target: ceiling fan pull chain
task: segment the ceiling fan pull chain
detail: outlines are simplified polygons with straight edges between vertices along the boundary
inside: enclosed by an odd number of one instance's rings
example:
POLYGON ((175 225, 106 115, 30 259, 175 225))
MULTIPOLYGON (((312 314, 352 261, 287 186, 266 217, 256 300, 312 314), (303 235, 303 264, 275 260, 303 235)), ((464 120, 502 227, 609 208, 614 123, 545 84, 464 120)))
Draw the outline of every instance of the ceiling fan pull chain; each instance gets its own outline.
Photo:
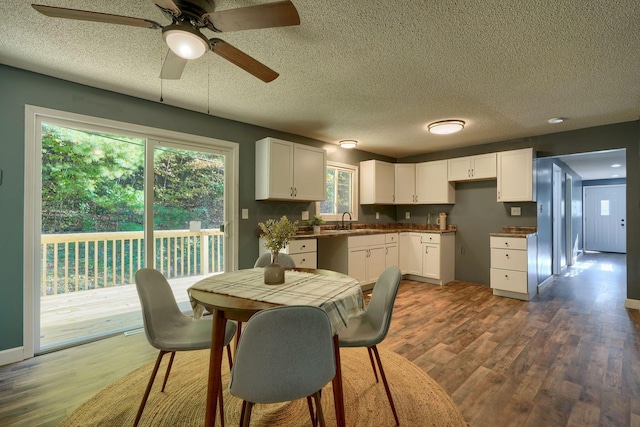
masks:
POLYGON ((211 65, 211 61, 208 61, 207 66, 208 64, 208 67, 207 72, 208 70, 207 79, 207 113, 209 116, 210 112, 210 81, 211 65))

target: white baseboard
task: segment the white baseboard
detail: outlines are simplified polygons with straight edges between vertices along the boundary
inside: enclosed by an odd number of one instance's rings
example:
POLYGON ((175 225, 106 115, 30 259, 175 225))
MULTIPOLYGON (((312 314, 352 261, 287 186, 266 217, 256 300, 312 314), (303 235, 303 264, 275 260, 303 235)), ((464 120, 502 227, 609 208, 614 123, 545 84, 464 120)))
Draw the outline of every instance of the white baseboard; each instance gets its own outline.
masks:
POLYGON ((2 366, 24 360, 24 347, 18 347, 10 349, 0 351, 0 366, 2 366))
POLYGON ((554 276, 552 275, 539 284, 538 285, 538 294, 542 293, 543 291, 553 284, 554 278, 554 276))
POLYGON ((632 299, 627 299, 629 298, 625 299, 625 307, 627 308, 640 310, 640 300, 632 299))

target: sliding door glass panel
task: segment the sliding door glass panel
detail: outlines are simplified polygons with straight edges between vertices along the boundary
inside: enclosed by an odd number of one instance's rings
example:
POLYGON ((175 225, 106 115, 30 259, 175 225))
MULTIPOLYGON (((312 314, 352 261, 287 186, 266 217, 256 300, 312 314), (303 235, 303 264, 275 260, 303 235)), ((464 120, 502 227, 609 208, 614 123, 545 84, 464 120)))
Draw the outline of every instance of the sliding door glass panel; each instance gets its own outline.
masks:
POLYGON ((40 350, 56 348, 137 327, 142 323, 137 295, 134 286, 134 274, 144 264, 143 220, 144 216, 144 139, 44 123, 41 127, 42 157, 41 226, 40 327, 40 350))
POLYGON ((225 156, 199 149, 163 143, 156 145, 153 151, 153 196, 154 250, 153 267, 163 273, 170 283, 177 301, 183 311, 190 310, 186 289, 199 279, 210 274, 223 272, 225 264, 224 256, 225 190, 225 156))

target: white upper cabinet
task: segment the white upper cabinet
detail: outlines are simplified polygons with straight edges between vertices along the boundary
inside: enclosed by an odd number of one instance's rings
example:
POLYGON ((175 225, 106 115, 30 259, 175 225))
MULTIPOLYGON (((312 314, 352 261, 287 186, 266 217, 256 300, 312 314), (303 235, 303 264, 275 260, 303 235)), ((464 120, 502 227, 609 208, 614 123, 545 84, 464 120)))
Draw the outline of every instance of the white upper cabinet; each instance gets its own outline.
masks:
POLYGON ((395 204, 414 204, 417 202, 416 191, 416 185, 415 181, 416 177, 415 164, 403 163, 394 164, 395 168, 395 204))
POLYGON ((447 160, 440 160, 416 164, 416 199, 418 204, 450 204, 455 203, 455 186, 448 179, 448 169, 447 160))
POLYGON ((268 137, 256 142, 256 200, 268 200, 322 201, 326 199, 326 150, 268 137))
POLYGON ((466 181, 475 180, 494 179, 498 176, 496 166, 497 160, 496 153, 449 159, 448 162, 448 181, 466 181))
POLYGON ((497 153, 497 202, 503 202, 536 201, 536 186, 533 148, 525 148, 527 149, 514 150, 497 153))
POLYGON ((359 181, 360 179, 360 195, 359 193, 360 204, 393 204, 395 191, 395 169, 394 164, 376 160, 360 161, 359 181))
POLYGON ((442 160, 412 164, 405 163, 395 165, 395 204, 444 204, 455 203, 455 188, 453 184, 449 183, 447 169, 447 160, 442 160))

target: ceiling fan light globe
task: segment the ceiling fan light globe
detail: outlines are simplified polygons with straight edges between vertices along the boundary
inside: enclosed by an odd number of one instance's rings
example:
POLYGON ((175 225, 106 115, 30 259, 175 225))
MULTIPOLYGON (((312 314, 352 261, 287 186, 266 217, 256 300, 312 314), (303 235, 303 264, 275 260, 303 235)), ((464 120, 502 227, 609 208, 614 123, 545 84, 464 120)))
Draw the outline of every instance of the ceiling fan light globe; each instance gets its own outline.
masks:
POLYGON ((177 55, 185 59, 196 59, 202 56, 208 49, 208 45, 201 37, 186 31, 177 29, 165 31, 163 34, 165 41, 171 50, 177 55))

